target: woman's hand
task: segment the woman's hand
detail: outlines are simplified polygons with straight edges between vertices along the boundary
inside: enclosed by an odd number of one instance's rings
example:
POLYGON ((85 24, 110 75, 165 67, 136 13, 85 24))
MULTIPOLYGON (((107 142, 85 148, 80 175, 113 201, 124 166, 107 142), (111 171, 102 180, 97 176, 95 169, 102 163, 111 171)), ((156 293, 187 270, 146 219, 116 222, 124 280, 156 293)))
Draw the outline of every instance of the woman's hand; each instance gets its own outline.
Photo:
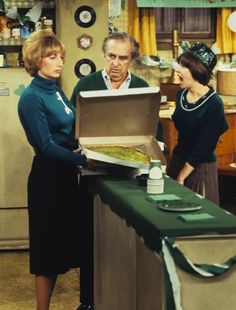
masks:
POLYGON ((184 179, 182 179, 179 175, 176 180, 178 184, 179 183, 180 185, 184 185, 184 179))
POLYGON ((72 151, 76 153, 80 153, 84 150, 80 147, 76 148, 78 149, 76 149, 72 151))
POLYGON ((178 184, 184 185, 184 183, 185 179, 189 176, 194 169, 195 168, 190 165, 190 164, 186 162, 185 164, 178 175, 176 180, 178 184))

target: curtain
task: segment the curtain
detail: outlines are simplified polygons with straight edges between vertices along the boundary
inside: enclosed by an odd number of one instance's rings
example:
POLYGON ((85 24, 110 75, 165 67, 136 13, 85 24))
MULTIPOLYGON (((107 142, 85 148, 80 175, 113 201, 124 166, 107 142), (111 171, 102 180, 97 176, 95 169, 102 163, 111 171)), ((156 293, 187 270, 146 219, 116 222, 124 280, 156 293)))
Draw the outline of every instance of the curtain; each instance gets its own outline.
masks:
POLYGON ((155 18, 154 9, 146 8, 138 8, 135 0, 129 0, 128 3, 129 3, 128 12, 129 12, 128 19, 128 25, 129 23, 128 30, 129 34, 133 36, 140 44, 140 54, 146 56, 156 56, 157 54, 156 36, 155 23, 155 18))
POLYGON ((232 53, 236 53, 236 33, 231 31, 228 27, 227 24, 227 20, 229 16, 235 9, 231 8, 221 8, 223 9, 218 9, 217 18, 216 44, 219 49, 221 54, 232 53))

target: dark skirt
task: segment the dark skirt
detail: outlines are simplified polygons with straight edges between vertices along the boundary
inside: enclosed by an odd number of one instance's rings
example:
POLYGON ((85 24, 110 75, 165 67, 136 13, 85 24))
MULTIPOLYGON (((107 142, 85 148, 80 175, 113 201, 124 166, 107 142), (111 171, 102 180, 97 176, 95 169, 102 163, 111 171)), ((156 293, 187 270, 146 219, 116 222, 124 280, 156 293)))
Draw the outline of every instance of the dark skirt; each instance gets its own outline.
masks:
POLYGON ((71 268, 79 266, 79 227, 78 223, 79 217, 78 184, 78 178, 77 167, 60 160, 35 155, 28 181, 28 197, 29 219, 30 257, 30 272, 33 274, 48 275, 64 273, 71 268))
MULTIPOLYGON (((218 205, 219 205, 218 177, 217 172, 216 162, 212 162, 208 163, 201 163, 197 165, 193 171, 185 180, 184 185, 193 191, 199 194, 210 201, 218 205)), ((173 154, 169 164, 167 168, 167 174, 171 177, 176 180, 181 169, 182 169, 186 162, 180 158, 173 154)))

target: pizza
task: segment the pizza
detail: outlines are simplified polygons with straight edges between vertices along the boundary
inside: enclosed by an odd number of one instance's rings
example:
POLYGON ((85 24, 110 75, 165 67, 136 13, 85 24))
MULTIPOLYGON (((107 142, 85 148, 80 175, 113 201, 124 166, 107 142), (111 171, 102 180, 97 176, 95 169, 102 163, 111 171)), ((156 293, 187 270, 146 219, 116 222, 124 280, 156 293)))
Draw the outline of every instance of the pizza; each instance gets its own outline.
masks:
POLYGON ((150 156, 142 151, 137 149, 125 146, 117 145, 95 145, 91 146, 86 146, 87 149, 105 155, 122 160, 136 162, 136 163, 149 164, 150 160, 150 156))

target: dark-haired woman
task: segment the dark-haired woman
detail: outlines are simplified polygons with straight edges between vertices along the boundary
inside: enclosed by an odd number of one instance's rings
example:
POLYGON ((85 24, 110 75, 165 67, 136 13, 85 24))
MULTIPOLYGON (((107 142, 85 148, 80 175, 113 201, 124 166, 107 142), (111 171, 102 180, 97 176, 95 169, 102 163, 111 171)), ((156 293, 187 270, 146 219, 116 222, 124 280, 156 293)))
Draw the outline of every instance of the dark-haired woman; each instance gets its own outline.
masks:
POLYGON ((177 64, 175 69, 179 77, 181 90, 177 93, 176 100, 176 108, 172 117, 176 128, 178 132, 178 142, 173 152, 172 157, 168 166, 167 173, 170 177, 176 179, 178 183, 184 185, 214 203, 219 204, 218 182, 216 162, 216 158, 214 152, 219 138, 228 128, 224 112, 223 102, 214 89, 208 85, 212 76, 212 72, 217 62, 216 56, 211 49, 204 44, 196 43, 177 58, 177 64))

